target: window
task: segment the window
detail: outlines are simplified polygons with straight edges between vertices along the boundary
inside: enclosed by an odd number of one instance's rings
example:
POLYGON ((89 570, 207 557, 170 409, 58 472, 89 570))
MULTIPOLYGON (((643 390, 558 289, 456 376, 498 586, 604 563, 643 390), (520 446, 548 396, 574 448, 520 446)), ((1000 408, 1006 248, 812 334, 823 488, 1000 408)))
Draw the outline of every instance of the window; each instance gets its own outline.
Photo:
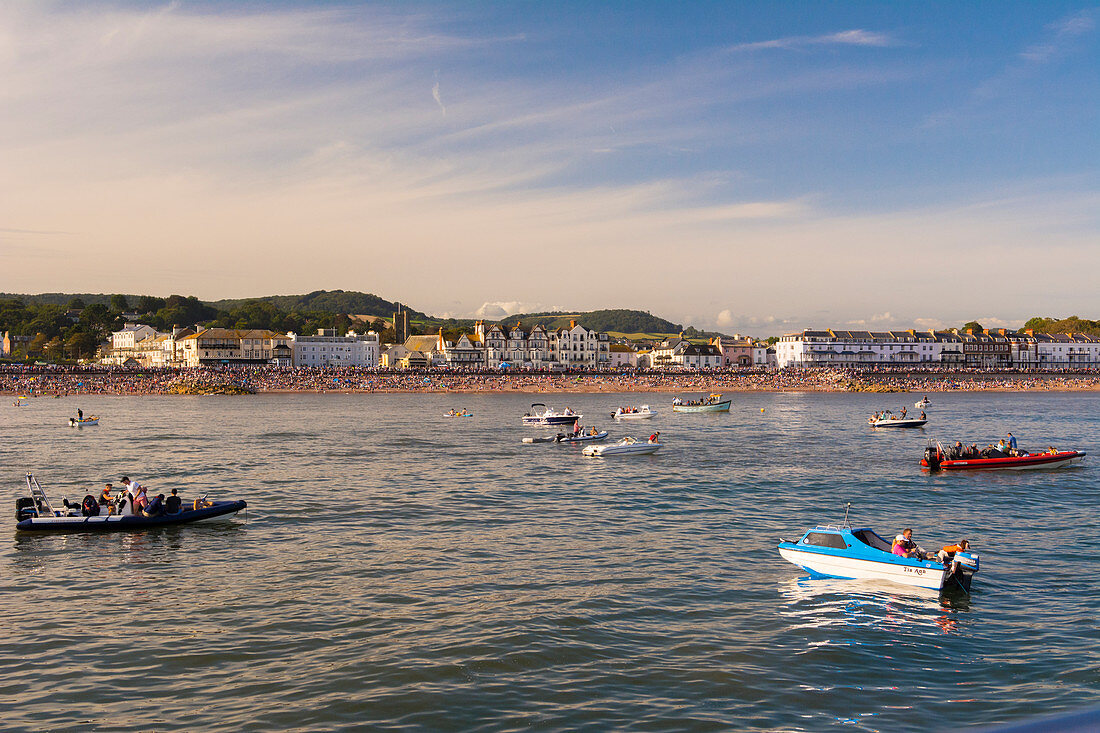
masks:
POLYGON ((847 546, 842 536, 838 534, 821 532, 810 532, 802 539, 802 544, 833 548, 836 549, 846 549, 847 546))

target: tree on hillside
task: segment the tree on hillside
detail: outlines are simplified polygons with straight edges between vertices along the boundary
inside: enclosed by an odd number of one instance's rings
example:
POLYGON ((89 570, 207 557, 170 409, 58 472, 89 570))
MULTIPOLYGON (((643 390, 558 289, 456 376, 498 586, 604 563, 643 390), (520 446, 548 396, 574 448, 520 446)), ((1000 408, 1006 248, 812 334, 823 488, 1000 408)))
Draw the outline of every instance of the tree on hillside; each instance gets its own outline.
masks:
POLYGON ((165 307, 166 303, 165 299, 144 295, 139 298, 137 309, 143 314, 153 313, 165 307))
POLYGON ((985 330, 981 324, 976 321, 970 321, 963 325, 961 329, 964 332, 972 328, 975 333, 979 333, 985 330))
POLYGON ((110 310, 120 313, 125 312, 129 310, 129 305, 126 296, 118 293, 111 296, 110 303, 110 310))
POLYGON ((71 310, 82 310, 87 306, 84 300, 80 298, 72 298, 68 303, 67 308, 71 310))

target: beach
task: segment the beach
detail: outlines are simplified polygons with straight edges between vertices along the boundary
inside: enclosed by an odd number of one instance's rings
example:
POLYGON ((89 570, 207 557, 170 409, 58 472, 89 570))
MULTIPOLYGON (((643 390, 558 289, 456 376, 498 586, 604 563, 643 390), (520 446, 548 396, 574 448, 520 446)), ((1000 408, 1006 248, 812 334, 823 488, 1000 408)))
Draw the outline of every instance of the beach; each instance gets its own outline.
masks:
POLYGON ((542 394, 652 392, 696 393, 783 392, 868 392, 1093 391, 1100 389, 1100 370, 1078 370, 1071 372, 999 372, 936 369, 916 370, 789 369, 780 371, 729 369, 689 371, 651 370, 551 373, 541 372, 437 369, 409 371, 354 368, 284 368, 269 367, 187 370, 140 370, 100 367, 19 367, 0 369, 0 393, 17 397, 84 395, 151 395, 232 393, 521 393, 542 394))

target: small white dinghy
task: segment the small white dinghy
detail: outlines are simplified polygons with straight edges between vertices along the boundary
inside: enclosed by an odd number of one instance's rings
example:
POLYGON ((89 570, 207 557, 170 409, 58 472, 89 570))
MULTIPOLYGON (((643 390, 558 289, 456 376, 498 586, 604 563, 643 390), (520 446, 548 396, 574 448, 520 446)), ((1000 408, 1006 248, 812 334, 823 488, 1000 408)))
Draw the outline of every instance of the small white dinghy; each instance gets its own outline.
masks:
POLYGON ((933 404, 925 397, 920 401, 914 403, 915 408, 923 409, 933 404))
POLYGON ((72 427, 79 427, 91 425, 98 425, 99 418, 95 416, 90 416, 86 418, 79 418, 69 417, 69 425, 72 427))
POLYGON ((651 410, 649 405, 643 405, 637 408, 633 407, 619 407, 611 416, 617 420, 627 420, 648 419, 654 417, 657 413, 651 410))
POLYGON ((616 455, 641 455, 654 453, 663 445, 657 442, 640 441, 632 437, 626 437, 615 443, 607 445, 585 447, 582 452, 584 456, 602 457, 616 455))

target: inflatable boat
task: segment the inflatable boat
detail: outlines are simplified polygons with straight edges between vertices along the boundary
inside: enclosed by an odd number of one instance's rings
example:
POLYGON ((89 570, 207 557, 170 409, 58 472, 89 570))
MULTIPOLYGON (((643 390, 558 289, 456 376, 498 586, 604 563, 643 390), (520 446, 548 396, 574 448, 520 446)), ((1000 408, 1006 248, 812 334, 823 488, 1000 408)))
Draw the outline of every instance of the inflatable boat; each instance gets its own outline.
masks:
POLYGON ((594 434, 582 434, 576 436, 561 434, 555 437, 556 442, 563 443, 568 443, 594 441, 602 440, 608 437, 608 431, 601 431, 594 434))
POLYGON ((978 470, 1030 470, 1069 467, 1084 460, 1086 451, 1071 450, 1037 453, 1022 452, 1015 456, 948 458, 951 453, 944 449, 942 445, 935 443, 927 447, 920 463, 922 470, 935 471, 978 470))
POLYGON ((125 515, 91 514, 89 510, 96 512, 107 510, 95 503, 94 496, 89 504, 85 498, 85 504, 74 504, 62 499, 62 508, 55 508, 31 473, 26 475, 29 496, 21 497, 16 502, 16 529, 26 531, 59 531, 82 532, 127 531, 190 523, 236 513, 246 508, 246 501, 222 501, 210 502, 200 501, 198 507, 185 507, 179 512, 162 514, 152 517, 125 515))
POLYGON ((69 417, 69 425, 72 427, 81 427, 91 425, 98 425, 99 418, 95 416, 90 416, 86 418, 79 418, 69 417))

